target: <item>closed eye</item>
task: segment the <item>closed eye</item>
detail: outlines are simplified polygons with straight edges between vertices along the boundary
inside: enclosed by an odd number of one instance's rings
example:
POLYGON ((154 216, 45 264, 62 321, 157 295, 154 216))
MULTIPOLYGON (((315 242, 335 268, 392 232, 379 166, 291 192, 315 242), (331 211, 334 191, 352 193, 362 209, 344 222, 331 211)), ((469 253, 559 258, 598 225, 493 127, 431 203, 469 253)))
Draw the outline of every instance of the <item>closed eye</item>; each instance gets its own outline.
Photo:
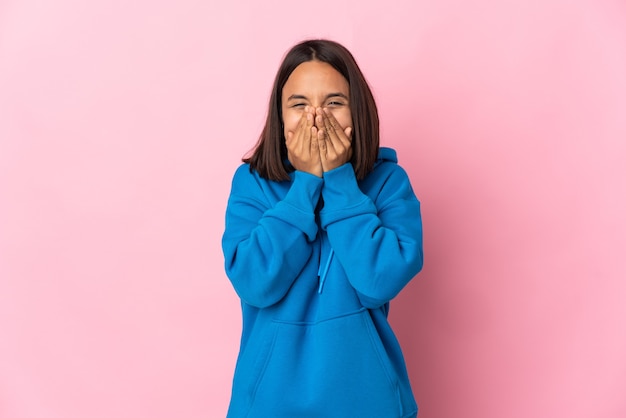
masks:
POLYGON ((345 106, 349 103, 348 98, 345 94, 338 92, 336 93, 332 93, 326 96, 327 105, 326 106, 334 107, 338 107, 345 106))

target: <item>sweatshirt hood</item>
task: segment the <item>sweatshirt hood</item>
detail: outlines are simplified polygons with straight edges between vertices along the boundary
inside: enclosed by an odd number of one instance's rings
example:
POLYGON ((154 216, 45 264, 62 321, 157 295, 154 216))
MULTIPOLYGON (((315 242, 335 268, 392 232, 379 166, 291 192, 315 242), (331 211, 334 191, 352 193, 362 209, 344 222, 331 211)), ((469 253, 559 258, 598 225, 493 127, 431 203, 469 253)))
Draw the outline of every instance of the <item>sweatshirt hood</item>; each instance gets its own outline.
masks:
POLYGON ((377 166, 384 162, 390 162, 398 164, 397 163, 398 161, 396 152, 394 149, 386 147, 380 147, 378 157, 374 165, 375 168, 377 166))

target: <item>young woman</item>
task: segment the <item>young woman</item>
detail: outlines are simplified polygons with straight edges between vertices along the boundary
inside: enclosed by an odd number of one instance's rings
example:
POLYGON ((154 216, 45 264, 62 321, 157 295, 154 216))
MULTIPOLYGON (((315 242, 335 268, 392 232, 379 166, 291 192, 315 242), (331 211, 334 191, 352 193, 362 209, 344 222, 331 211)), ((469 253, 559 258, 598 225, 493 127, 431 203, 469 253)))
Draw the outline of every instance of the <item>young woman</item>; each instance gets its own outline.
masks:
POLYGON ((241 344, 235 372, 228 418, 397 418, 416 417, 417 410, 400 347, 387 319, 389 302, 420 271, 423 262, 420 206, 404 170, 397 165, 395 150, 379 147, 379 120, 373 96, 355 60, 346 48, 329 40, 308 40, 293 47, 286 55, 278 71, 272 90, 266 124, 254 151, 234 175, 227 211, 223 245, 226 272, 241 300, 243 319, 241 344))

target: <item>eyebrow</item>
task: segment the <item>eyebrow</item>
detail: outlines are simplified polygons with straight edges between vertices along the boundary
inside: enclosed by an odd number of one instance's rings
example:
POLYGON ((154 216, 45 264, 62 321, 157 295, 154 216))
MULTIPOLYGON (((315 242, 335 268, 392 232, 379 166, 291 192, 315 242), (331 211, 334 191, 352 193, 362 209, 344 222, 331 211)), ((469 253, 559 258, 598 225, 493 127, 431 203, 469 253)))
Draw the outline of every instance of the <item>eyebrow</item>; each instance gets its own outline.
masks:
MULTIPOLYGON (((333 92, 335 93, 330 93, 325 96, 324 101, 330 99, 328 98, 336 97, 340 97, 346 99, 344 100, 349 100, 349 98, 344 94, 340 92, 333 92)), ((300 100, 305 99, 303 100, 308 100, 307 96, 296 94, 292 94, 292 95, 288 97, 287 101, 294 100, 300 100)))

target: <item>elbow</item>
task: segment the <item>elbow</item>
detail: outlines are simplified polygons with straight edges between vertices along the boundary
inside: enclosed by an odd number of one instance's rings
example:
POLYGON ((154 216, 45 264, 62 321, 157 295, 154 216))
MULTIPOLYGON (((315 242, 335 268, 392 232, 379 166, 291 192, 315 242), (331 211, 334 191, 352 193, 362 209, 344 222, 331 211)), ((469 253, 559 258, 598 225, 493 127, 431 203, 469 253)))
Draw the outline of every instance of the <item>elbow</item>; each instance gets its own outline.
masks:
POLYGON ((375 309, 389 302, 397 296, 400 292, 423 268, 423 253, 421 249, 411 257, 393 267, 392 266, 373 272, 365 284, 364 282, 357 291, 361 304, 368 309, 375 309))
POLYGON ((253 289, 249 287, 244 289, 235 287, 235 289, 242 302, 243 302, 249 305, 260 309, 267 308, 277 303, 282 299, 284 295, 273 292, 269 289, 253 289))
POLYGON ((280 286, 280 282, 257 272, 235 271, 232 269, 227 268, 226 271, 230 281, 237 294, 242 301, 247 304, 257 308, 267 308, 279 302, 285 295, 288 289, 284 289, 280 286))
POLYGON ((423 250, 420 246, 419 250, 415 256, 412 260, 411 266, 412 270, 413 271, 412 276, 416 276, 423 268, 424 260, 423 254, 423 250))

